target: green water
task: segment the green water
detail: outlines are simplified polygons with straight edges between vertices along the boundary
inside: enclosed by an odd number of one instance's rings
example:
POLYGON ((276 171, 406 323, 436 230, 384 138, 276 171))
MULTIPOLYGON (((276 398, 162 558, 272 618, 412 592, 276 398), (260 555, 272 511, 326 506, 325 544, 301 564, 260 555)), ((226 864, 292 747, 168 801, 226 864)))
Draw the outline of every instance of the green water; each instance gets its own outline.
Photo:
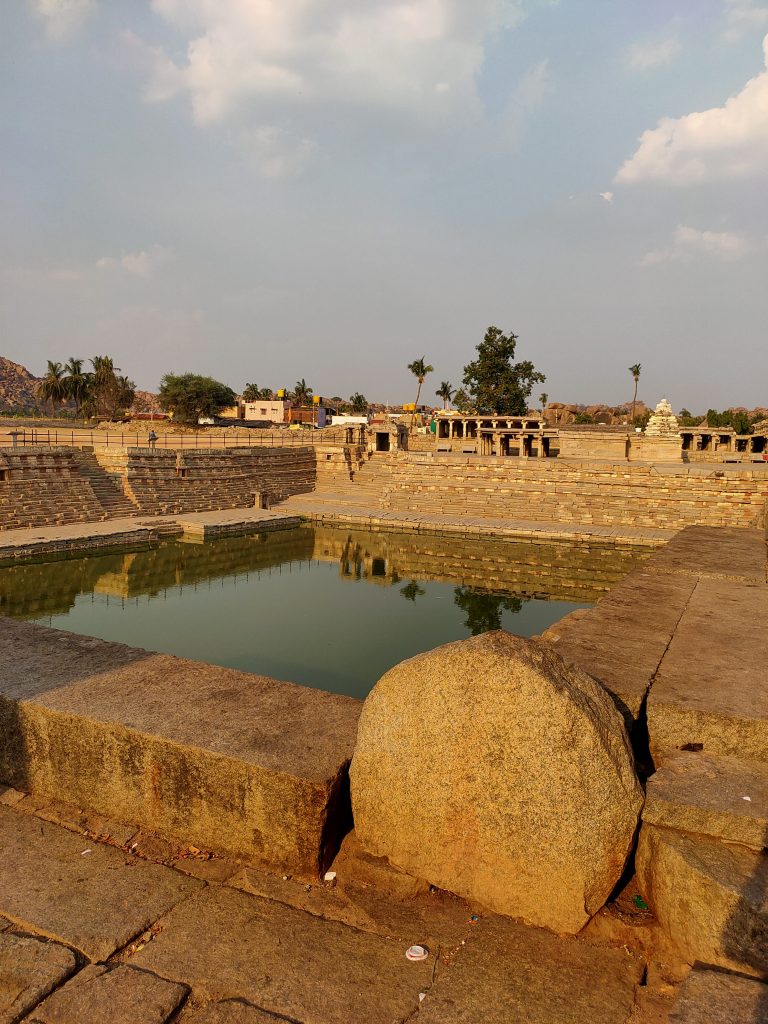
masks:
POLYGON ((537 634, 577 607, 588 605, 633 567, 636 559, 625 553, 564 545, 537 545, 305 527, 292 530, 191 544, 172 540, 149 549, 0 568, 0 613, 117 642, 263 674, 362 698, 389 667, 404 659, 443 643, 499 627, 524 636, 537 634))

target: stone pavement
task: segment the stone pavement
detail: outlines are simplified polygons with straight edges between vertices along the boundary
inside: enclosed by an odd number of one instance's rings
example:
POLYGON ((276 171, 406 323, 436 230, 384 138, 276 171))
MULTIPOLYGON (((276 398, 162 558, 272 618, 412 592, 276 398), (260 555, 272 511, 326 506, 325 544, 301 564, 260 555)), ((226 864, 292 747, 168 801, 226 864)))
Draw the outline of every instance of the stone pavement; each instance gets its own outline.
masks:
MULTIPOLYGON (((235 861, 209 860, 198 849, 166 847, 162 864, 146 860, 132 835, 121 844, 81 830, 74 809, 42 805, 17 791, 5 790, 0 800, 0 934, 0 1023, 24 1021, 40 1024, 154 1024, 175 1020, 188 1024, 348 1024, 396 1024, 423 1019, 434 1024, 564 1024, 623 1024, 660 1019, 639 1014, 649 993, 643 957, 635 950, 566 939, 487 914, 448 894, 427 891, 416 882, 353 852, 339 858, 339 883, 311 885, 265 874, 235 861), (423 962, 408 962, 404 951, 413 944, 425 944, 429 954, 423 962), (212 864, 219 864, 219 880, 194 878, 212 864), (69 829, 41 818, 42 814, 68 821, 69 829)), ((668 1008, 674 987, 661 981, 653 993, 668 1008)))

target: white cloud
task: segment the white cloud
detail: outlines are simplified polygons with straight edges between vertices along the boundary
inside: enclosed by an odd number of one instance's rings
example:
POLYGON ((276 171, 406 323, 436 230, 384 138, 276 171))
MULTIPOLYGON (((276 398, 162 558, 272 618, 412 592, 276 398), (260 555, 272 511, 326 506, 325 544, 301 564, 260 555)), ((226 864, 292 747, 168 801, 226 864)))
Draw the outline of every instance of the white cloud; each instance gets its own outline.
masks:
POLYGON ((606 203, 611 204, 614 202, 614 193, 611 191, 607 191, 599 193, 600 196, 606 203))
POLYGON ((317 145, 313 140, 297 136, 287 130, 271 125, 264 125, 255 129, 241 132, 239 139, 241 148, 252 165, 262 177, 273 179, 284 179, 297 177, 302 173, 307 163, 317 149, 317 145))
POLYGON ((691 227, 680 225, 675 231, 672 242, 669 246, 648 252, 641 261, 642 265, 649 266, 664 263, 687 263, 702 259, 711 259, 723 262, 737 262, 758 246, 755 240, 743 234, 732 232, 701 231, 691 227))
POLYGON ((725 0, 726 38, 733 41, 739 38, 746 32, 761 31, 768 28, 768 6, 751 0, 725 0))
POLYGON ((96 7, 96 0, 28 0, 33 12, 43 23, 47 37, 56 42, 63 42, 75 36, 96 7))
POLYGON ((474 0, 391 0, 375 3, 358 0, 229 0, 153 0, 152 8, 174 28, 188 35, 186 62, 174 66, 178 76, 160 60, 148 88, 149 98, 166 98, 170 83, 190 96, 195 120, 201 125, 236 116, 244 105, 277 100, 314 104, 327 99, 395 107, 420 115, 442 110, 447 93, 454 103, 476 102, 475 76, 483 61, 485 38, 491 33, 519 22, 531 0, 474 0))
MULTIPOLYGON (((637 150, 622 166, 616 177, 617 182, 628 184, 651 181, 674 185, 688 185, 702 182, 740 180, 768 173, 768 69, 751 79, 738 94, 728 99, 723 106, 689 114, 679 118, 662 118, 656 128, 644 131, 637 150)), ((766 62, 768 66, 768 35, 763 42, 766 62)))
POLYGON ((159 245, 155 245, 149 249, 130 252, 125 253, 119 257, 102 257, 96 261, 95 266, 101 270, 121 270, 131 275, 147 279, 163 264, 169 261, 173 256, 172 250, 159 245))
POLYGON ((546 97, 554 91, 554 87, 549 68, 549 61, 545 59, 533 66, 523 75, 511 96, 504 115, 504 120, 507 131, 512 138, 519 137, 530 117, 540 109, 546 97))
POLYGON ((682 48, 680 41, 673 36, 665 39, 639 42, 630 47, 627 53, 627 66, 634 71, 646 71, 669 63, 681 52, 682 48))

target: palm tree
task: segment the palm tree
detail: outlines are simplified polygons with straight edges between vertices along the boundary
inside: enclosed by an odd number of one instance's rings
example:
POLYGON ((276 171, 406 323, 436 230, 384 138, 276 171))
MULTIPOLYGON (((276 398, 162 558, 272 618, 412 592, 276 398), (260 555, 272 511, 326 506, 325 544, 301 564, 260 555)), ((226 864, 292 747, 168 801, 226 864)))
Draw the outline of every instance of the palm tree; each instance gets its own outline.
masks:
POLYGON ((52 413, 56 406, 62 404, 67 398, 67 388, 64 368, 61 363, 48 360, 46 374, 38 386, 37 395, 42 402, 49 403, 52 413))
POLYGON ((269 401, 273 399, 273 393, 271 388, 260 388, 255 384, 248 382, 243 390, 242 399, 246 402, 269 401))
POLYGON ((412 431, 414 423, 416 410, 419 400, 421 388, 428 373, 433 372, 434 367, 425 363, 425 358, 423 356, 408 365, 408 369, 418 378, 418 388, 409 430, 412 431))
POLYGON ((450 402, 454 394, 454 390, 449 382, 445 381, 441 383, 440 388, 435 392, 436 396, 443 399, 444 405, 445 410, 449 401, 450 402))
POLYGON ((546 407, 548 403, 548 394, 543 392, 540 396, 540 401, 542 416, 543 417, 546 407))
POLYGON ((634 393, 632 403, 631 422, 634 426, 636 401, 638 387, 641 371, 641 364, 637 363, 629 367, 629 371, 632 375, 634 382, 634 393))
POLYGON ((87 396, 90 385, 90 374, 83 371, 83 360, 75 357, 70 357, 65 367, 66 377, 65 382, 67 397, 75 404, 75 416, 79 417, 83 405, 87 396))
POLYGON ((353 413, 360 415, 367 413, 368 407, 368 402, 364 395, 357 392, 350 396, 349 405, 353 413))
POLYGON ((305 380, 303 378, 297 382, 294 388, 293 397, 298 406, 302 406, 310 404, 312 399, 313 389, 307 385, 305 380))

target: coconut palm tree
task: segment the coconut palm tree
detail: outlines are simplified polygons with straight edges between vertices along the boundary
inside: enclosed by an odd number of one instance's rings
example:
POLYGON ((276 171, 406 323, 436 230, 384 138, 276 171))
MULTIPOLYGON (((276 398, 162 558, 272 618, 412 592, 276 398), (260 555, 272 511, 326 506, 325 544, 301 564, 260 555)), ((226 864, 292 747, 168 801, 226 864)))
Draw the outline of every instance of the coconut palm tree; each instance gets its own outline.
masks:
POLYGON ((416 410, 419 400, 421 388, 427 375, 434 370, 434 367, 425 363, 424 355, 408 365, 408 369, 418 378, 418 389, 410 424, 410 431, 412 431, 414 423, 416 410))
POLYGON ((544 392, 541 394, 539 399, 541 408, 542 417, 543 417, 546 407, 548 403, 548 394, 544 392))
POLYGON ((294 388, 293 395, 294 401, 300 406, 308 405, 312 402, 313 389, 307 385, 306 381, 303 378, 297 382, 294 388))
POLYGON ((90 374, 83 371, 83 360, 71 356, 65 366, 66 377, 65 384, 67 396, 75 405, 75 416, 79 417, 83 405, 86 399, 90 385, 90 374))
POLYGON ((631 423, 634 424, 637 392, 641 371, 641 364, 637 363, 629 367, 629 371, 632 375, 634 382, 634 391, 632 403, 631 418, 631 423))
POLYGON ((352 412, 358 415, 361 415, 367 413, 368 407, 368 402, 364 395, 357 392, 350 396, 349 403, 352 412))
POLYGON ((41 402, 49 404, 52 414, 57 405, 63 404, 67 398, 67 388, 64 368, 61 363, 48 360, 46 374, 38 386, 37 395, 41 402))
POLYGON ((454 390, 452 386, 449 382, 445 381, 441 383, 440 388, 435 392, 436 396, 442 399, 444 403, 444 409, 446 409, 454 394, 454 390))

